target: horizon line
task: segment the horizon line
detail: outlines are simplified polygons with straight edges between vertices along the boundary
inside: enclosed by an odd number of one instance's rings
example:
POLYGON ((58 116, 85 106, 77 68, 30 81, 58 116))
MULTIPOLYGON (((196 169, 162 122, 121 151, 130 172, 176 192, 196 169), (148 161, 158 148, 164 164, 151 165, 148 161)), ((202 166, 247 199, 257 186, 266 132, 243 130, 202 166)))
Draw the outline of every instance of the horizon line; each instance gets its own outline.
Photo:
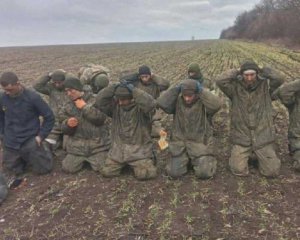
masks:
POLYGON ((145 41, 130 41, 110 42, 100 42, 80 43, 65 43, 59 44, 61 43, 53 44, 42 44, 30 45, 32 44, 24 45, 0 45, 0 48, 11 48, 30 47, 42 47, 61 46, 67 46, 86 45, 92 45, 117 44, 121 44, 140 43, 155 43, 174 42, 187 42, 202 41, 217 40, 221 40, 218 38, 210 38, 206 39, 196 39, 176 40, 169 40, 145 41))

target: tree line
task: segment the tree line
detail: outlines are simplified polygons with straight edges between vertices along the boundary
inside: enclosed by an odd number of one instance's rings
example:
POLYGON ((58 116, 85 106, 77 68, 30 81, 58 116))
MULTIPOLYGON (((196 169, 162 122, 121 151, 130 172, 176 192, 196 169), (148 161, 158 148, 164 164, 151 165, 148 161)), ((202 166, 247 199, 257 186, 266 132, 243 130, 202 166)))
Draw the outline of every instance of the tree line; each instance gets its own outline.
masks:
POLYGON ((234 25, 222 31, 220 37, 222 39, 249 39, 257 41, 268 40, 283 40, 285 43, 300 44, 300 0, 263 0, 252 9, 253 10, 246 11, 237 16, 234 25))

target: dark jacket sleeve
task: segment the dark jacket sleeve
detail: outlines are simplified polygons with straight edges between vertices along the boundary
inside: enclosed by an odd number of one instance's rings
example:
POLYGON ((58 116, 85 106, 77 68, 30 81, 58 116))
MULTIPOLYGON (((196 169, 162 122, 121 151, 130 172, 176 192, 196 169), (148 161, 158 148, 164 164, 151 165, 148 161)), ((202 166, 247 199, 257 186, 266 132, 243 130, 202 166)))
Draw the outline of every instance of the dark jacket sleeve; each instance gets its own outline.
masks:
POLYGON ((152 78, 155 83, 159 86, 161 92, 167 90, 170 86, 170 81, 169 81, 166 79, 155 74, 153 74, 152 78))
POLYGON ((82 110, 82 116, 86 119, 93 124, 97 126, 100 126, 104 124, 106 119, 106 115, 99 109, 95 107, 94 103, 88 103, 82 110))
POLYGON ((43 117, 43 121, 40 128, 39 135, 42 139, 44 139, 48 136, 52 129, 54 125, 55 120, 54 115, 51 109, 47 103, 37 94, 36 93, 33 99, 33 103, 39 115, 43 117))
POLYGON ((140 89, 136 88, 135 87, 132 91, 133 99, 134 99, 136 104, 144 113, 148 113, 155 109, 156 107, 156 101, 151 95, 140 89))
POLYGON ((285 106, 289 106, 295 103, 295 94, 300 91, 300 79, 298 79, 289 83, 284 84, 278 89, 277 94, 280 99, 285 106))
POLYGON ((137 84, 139 80, 139 76, 138 73, 131 73, 133 74, 129 74, 122 77, 121 80, 125 80, 134 85, 135 85, 137 84))
POLYGON ((98 109, 99 109, 103 112, 110 117, 112 117, 113 110, 115 106, 114 95, 116 86, 117 85, 113 84, 101 90, 98 94, 96 98, 96 101, 94 106, 98 109))
POLYGON ((225 95, 231 99, 233 97, 234 85, 234 81, 236 81, 237 77, 239 72, 236 70, 230 70, 226 72, 217 77, 216 82, 217 85, 225 95))
POLYGON ((176 86, 174 84, 157 99, 157 105, 164 111, 169 114, 175 114, 176 109, 176 105, 179 94, 179 92, 176 86))
POLYGON ((50 95, 51 91, 51 87, 49 83, 49 82, 51 78, 47 75, 40 77, 37 82, 33 85, 33 88, 40 93, 47 95, 50 95))
POLYGON ((211 115, 212 115, 219 111, 222 105, 221 101, 218 97, 213 94, 207 89, 203 89, 203 90, 199 95, 200 98, 206 109, 208 114, 211 115))

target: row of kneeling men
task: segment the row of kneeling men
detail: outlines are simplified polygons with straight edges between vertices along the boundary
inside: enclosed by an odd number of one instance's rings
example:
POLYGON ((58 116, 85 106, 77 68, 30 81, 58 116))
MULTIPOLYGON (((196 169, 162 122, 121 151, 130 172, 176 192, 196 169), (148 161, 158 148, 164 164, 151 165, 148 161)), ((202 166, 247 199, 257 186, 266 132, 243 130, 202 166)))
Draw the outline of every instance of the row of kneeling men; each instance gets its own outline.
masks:
MULTIPOLYGON (((103 66, 91 64, 81 68, 78 77, 60 70, 45 74, 33 86, 39 92, 49 96, 49 106, 39 94, 23 86, 14 72, 4 72, 0 78, 0 83, 4 91, 0 98, 0 121, 3 152, 3 163, 4 173, 15 182, 29 165, 35 172, 42 174, 50 172, 53 167, 53 154, 61 145, 62 136, 67 137, 63 147, 67 153, 61 164, 66 172, 74 173, 82 169, 85 162, 89 163, 93 170, 98 171, 105 177, 119 176, 124 165, 130 165, 133 169, 135 177, 142 180, 155 178, 157 174, 153 153, 153 137, 165 134, 161 125, 162 112, 173 115, 173 125, 169 143, 161 140, 160 147, 167 148, 171 156, 166 165, 166 171, 172 178, 177 178, 187 173, 187 166, 191 164, 197 177, 204 179, 213 177, 216 172, 217 162, 212 142, 212 118, 222 105, 220 98, 211 92, 198 64, 193 63, 189 66, 187 78, 179 83, 170 86, 169 81, 153 73, 148 66, 141 66, 137 73, 123 74, 118 83, 110 83, 110 71, 103 66)), ((288 107, 290 115, 289 142, 295 169, 300 170, 300 127, 299 123, 300 109, 298 98, 300 90, 300 79, 284 85, 282 74, 268 67, 260 68, 254 61, 245 61, 238 70, 231 70, 220 75, 216 81, 217 85, 231 101, 231 132, 232 151, 228 162, 232 173, 239 176, 249 175, 248 160, 251 155, 255 154, 261 174, 268 177, 276 177, 279 173, 281 162, 277 156, 273 146, 275 139, 272 114, 272 100, 279 98, 288 107)), ((5 197, 7 190, 4 183, 4 177, 0 177, 0 201, 5 197)))

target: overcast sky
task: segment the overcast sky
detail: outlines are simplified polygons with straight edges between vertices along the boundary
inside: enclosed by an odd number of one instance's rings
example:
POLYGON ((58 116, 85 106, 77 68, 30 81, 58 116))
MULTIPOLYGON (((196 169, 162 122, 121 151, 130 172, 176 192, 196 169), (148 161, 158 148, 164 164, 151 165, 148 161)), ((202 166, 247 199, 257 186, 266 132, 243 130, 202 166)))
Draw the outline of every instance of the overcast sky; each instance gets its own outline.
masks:
POLYGON ((222 29, 232 25, 237 15, 245 10, 251 9, 259 0, 240 1, 235 0, 124 0, 0 0, 0 46, 31 45, 66 44, 89 43, 116 42, 182 40, 191 39, 192 35, 197 39, 213 39, 218 38, 222 29))

